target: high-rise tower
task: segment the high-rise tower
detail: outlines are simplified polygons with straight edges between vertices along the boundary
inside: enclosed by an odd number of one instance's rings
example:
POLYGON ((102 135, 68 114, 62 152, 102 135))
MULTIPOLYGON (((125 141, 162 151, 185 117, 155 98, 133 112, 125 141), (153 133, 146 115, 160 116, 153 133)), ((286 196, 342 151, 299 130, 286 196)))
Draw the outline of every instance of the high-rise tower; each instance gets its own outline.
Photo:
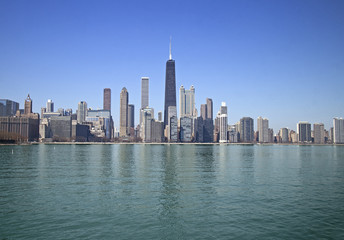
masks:
POLYGON ((212 120, 213 118, 213 103, 212 99, 208 98, 206 99, 207 109, 206 107, 207 111, 207 118, 212 120))
POLYGON ((269 142, 268 130, 269 128, 269 120, 265 118, 259 117, 258 116, 257 120, 258 138, 260 143, 265 143, 269 142))
POLYGON ((143 109, 149 106, 149 77, 142 77, 141 80, 141 109, 143 109))
POLYGON ((128 104, 128 127, 130 128, 134 128, 135 126, 134 127, 135 123, 135 117, 134 112, 135 114, 135 108, 133 104, 128 104))
POLYGON ((124 87, 121 92, 120 95, 120 135, 121 137, 129 135, 128 134, 128 107, 129 95, 127 89, 124 87))
POLYGON ((195 112, 195 89, 193 85, 191 86, 190 90, 185 90, 185 89, 182 84, 182 86, 180 88, 180 103, 179 101, 180 109, 180 117, 184 117, 185 116, 190 117, 194 116, 195 112))
POLYGON ((104 88, 103 104, 103 108, 104 110, 108 110, 111 111, 111 89, 109 88, 104 88))
POLYGON ((170 50, 169 59, 166 63, 166 67, 165 88, 165 92, 164 113, 164 127, 169 124, 168 123, 169 119, 168 113, 168 109, 171 105, 176 107, 176 85, 175 66, 175 62, 172 58, 171 47, 171 40, 170 43, 170 50))
POLYGON ((333 141, 335 144, 340 143, 344 143, 344 119, 342 118, 334 118, 333 121, 333 141))
POLYGON ((254 122, 252 118, 248 117, 244 117, 240 119, 240 126, 239 130, 240 136, 240 141, 243 142, 253 142, 254 140, 254 122))
POLYGON ((78 104, 77 118, 77 122, 80 124, 81 124, 85 121, 87 114, 87 103, 84 101, 80 101, 78 104))

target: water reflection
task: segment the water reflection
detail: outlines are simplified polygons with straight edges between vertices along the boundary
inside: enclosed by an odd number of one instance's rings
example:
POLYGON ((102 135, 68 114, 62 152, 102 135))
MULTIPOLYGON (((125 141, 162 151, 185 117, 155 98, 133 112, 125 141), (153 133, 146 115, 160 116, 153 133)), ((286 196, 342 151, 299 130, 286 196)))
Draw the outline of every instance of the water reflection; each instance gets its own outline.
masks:
POLYGON ((118 160, 119 166, 118 165, 119 176, 122 187, 123 192, 129 195, 130 195, 134 192, 132 191, 134 180, 135 163, 134 148, 135 146, 130 144, 124 144, 119 146, 118 160))
POLYGON ((177 157, 177 151, 180 150, 178 145, 165 145, 162 153, 161 164, 161 180, 162 184, 160 192, 161 194, 159 200, 159 219, 161 226, 161 239, 180 239, 184 232, 183 222, 179 215, 180 203, 180 192, 181 188, 180 184, 178 180, 177 157))

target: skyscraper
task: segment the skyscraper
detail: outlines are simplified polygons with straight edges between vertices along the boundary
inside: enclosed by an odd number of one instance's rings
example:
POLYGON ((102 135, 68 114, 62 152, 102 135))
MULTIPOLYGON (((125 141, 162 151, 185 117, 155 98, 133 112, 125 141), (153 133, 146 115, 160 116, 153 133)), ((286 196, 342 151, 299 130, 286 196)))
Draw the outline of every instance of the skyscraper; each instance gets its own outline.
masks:
POLYGON ((128 107, 129 95, 127 90, 124 86, 120 94, 120 137, 127 136, 128 134, 128 107))
POLYGON ((268 119, 264 118, 264 120, 262 117, 258 117, 257 122, 258 134, 258 138, 260 143, 265 143, 269 142, 269 135, 268 133, 269 123, 268 119))
POLYGON ((289 130, 286 128, 281 128, 280 131, 281 142, 284 143, 288 143, 289 141, 289 130))
POLYGON ((152 140, 152 122, 154 118, 154 110, 151 108, 146 107, 143 109, 141 109, 142 120, 141 127, 141 138, 143 142, 151 142, 152 140))
POLYGON ((300 142, 311 142, 311 124, 307 122, 300 122, 297 124, 297 128, 298 140, 300 142))
POLYGON ((227 129, 228 131, 228 122, 227 111, 227 107, 225 102, 222 102, 220 110, 219 121, 219 141, 220 143, 224 143, 228 142, 227 129))
POLYGON ((314 123, 313 127, 314 135, 314 143, 319 144, 324 144, 325 142, 325 137, 324 124, 322 123, 314 123))
POLYGON ((201 111, 200 116, 201 116, 203 120, 207 119, 207 104, 201 104, 200 111, 201 111))
POLYGON ((337 144, 338 143, 344 143, 344 119, 342 118, 334 118, 333 121, 333 143, 337 144))
POLYGON ((164 126, 168 125, 169 118, 168 113, 168 109, 171 105, 172 106, 176 107, 176 85, 175 66, 175 62, 172 58, 171 49, 171 41, 170 44, 170 50, 169 59, 166 63, 166 67, 165 88, 165 92, 164 113, 164 126))
POLYGON ((147 77, 142 77, 141 80, 141 109, 143 109, 147 107, 149 107, 149 78, 147 77))
POLYGON ((111 111, 111 89, 109 88, 104 88, 103 103, 103 108, 104 110, 108 110, 111 111))
POLYGON ((139 111, 139 124, 142 124, 143 120, 142 118, 144 114, 143 109, 149 107, 149 78, 147 77, 142 77, 141 80, 141 107, 139 111))
POLYGON ((87 114, 87 103, 84 101, 80 101, 78 105, 77 117, 77 121, 80 125, 81 124, 85 121, 87 114))
POLYGON ((24 106, 25 104, 24 109, 24 114, 28 114, 32 113, 32 98, 31 100, 29 93, 25 101, 24 106))
MULTIPOLYGON (((212 99, 208 98, 206 100, 206 104, 202 104, 201 107, 201 116, 203 120, 202 122, 203 128, 203 141, 206 142, 213 142, 214 140, 214 131, 213 112, 213 104, 212 99)), ((217 122, 218 123, 220 123, 219 118, 217 122)), ((219 130, 219 129, 220 128, 216 129, 219 130)), ((217 139, 216 139, 217 141, 219 140, 217 139)))
POLYGON ((135 126, 135 121, 134 123, 135 118, 134 114, 135 110, 133 109, 135 109, 133 104, 128 104, 128 124, 129 128, 134 128, 135 126))
POLYGON ((195 110, 195 89, 193 85, 191 86, 190 90, 185 90, 185 89, 182 84, 182 86, 180 88, 180 103, 179 101, 180 107, 180 118, 185 116, 190 117, 194 116, 195 110))
POLYGON ((213 119, 213 103, 212 99, 208 98, 206 99, 207 109, 206 107, 207 113, 207 118, 209 119, 213 119))
POLYGON ((240 135, 240 141, 243 142, 253 142, 254 138, 254 122, 252 118, 248 117, 244 117, 240 119, 240 127, 239 131, 240 135))

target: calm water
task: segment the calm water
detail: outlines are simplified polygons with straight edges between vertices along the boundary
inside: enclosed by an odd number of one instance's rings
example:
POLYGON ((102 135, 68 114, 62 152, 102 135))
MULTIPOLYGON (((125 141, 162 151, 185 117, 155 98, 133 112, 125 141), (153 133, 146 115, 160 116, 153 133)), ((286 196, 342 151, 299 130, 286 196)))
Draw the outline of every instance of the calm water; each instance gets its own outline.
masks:
POLYGON ((270 146, 168 145, 34 145, 32 146, 0 146, 0 239, 344 239, 344 146, 270 146))

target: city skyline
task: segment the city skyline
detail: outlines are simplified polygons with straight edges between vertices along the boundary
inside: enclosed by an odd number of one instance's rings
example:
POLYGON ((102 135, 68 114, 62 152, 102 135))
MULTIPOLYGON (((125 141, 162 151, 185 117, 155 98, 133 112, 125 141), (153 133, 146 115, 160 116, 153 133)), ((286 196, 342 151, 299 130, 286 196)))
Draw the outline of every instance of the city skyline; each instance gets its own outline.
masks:
MULTIPOLYGON (((71 3, 47 3, 39 1, 31 3, 13 1, 1 3, 0 14, 5 21, 1 21, 0 25, 4 38, 0 39, 0 81, 3 86, 0 91, 1 98, 16 101, 23 109, 23 101, 28 93, 34 101, 33 112, 40 112, 40 108, 45 106, 48 99, 53 99, 56 108, 72 108, 74 113, 80 101, 86 101, 89 107, 101 110, 103 103, 102 93, 104 88, 112 88, 111 110, 116 127, 119 128, 119 93, 124 86, 130 94, 130 103, 140 107, 140 78, 147 75, 150 79, 150 106, 157 112, 163 110, 165 63, 168 58, 168 38, 173 35, 173 55, 176 62, 176 88, 194 85, 197 90, 195 96, 196 108, 200 114, 200 104, 204 103, 206 98, 212 98, 216 110, 220 108, 221 102, 226 102, 228 107, 228 124, 234 124, 244 116, 249 116, 255 119, 259 116, 269 118, 269 126, 276 132, 283 127, 296 130, 296 124, 300 121, 325 123, 325 129, 332 127, 332 118, 343 116, 344 48, 341 43, 344 39, 344 32, 340 25, 343 21, 343 3, 339 1, 305 1, 275 2, 271 1, 249 2, 221 2, 217 5, 202 3, 197 6, 191 3, 172 3, 167 12, 164 4, 138 3, 138 9, 131 10, 129 5, 107 2, 94 6, 76 1, 71 3), (153 7, 156 14, 143 19, 136 16, 139 11, 153 7), (124 13, 113 14, 112 9, 121 9, 124 13), (66 16, 70 23, 60 21, 61 16, 66 16), (143 31, 148 33, 146 40, 141 38, 143 31), (79 6, 82 11, 74 11, 79 6), (112 34, 113 28, 117 35, 112 34), (125 20, 117 22, 119 18, 125 20)), ((138 123, 137 109, 134 122, 138 123)), ((177 105, 180 98, 176 95, 177 105)))

